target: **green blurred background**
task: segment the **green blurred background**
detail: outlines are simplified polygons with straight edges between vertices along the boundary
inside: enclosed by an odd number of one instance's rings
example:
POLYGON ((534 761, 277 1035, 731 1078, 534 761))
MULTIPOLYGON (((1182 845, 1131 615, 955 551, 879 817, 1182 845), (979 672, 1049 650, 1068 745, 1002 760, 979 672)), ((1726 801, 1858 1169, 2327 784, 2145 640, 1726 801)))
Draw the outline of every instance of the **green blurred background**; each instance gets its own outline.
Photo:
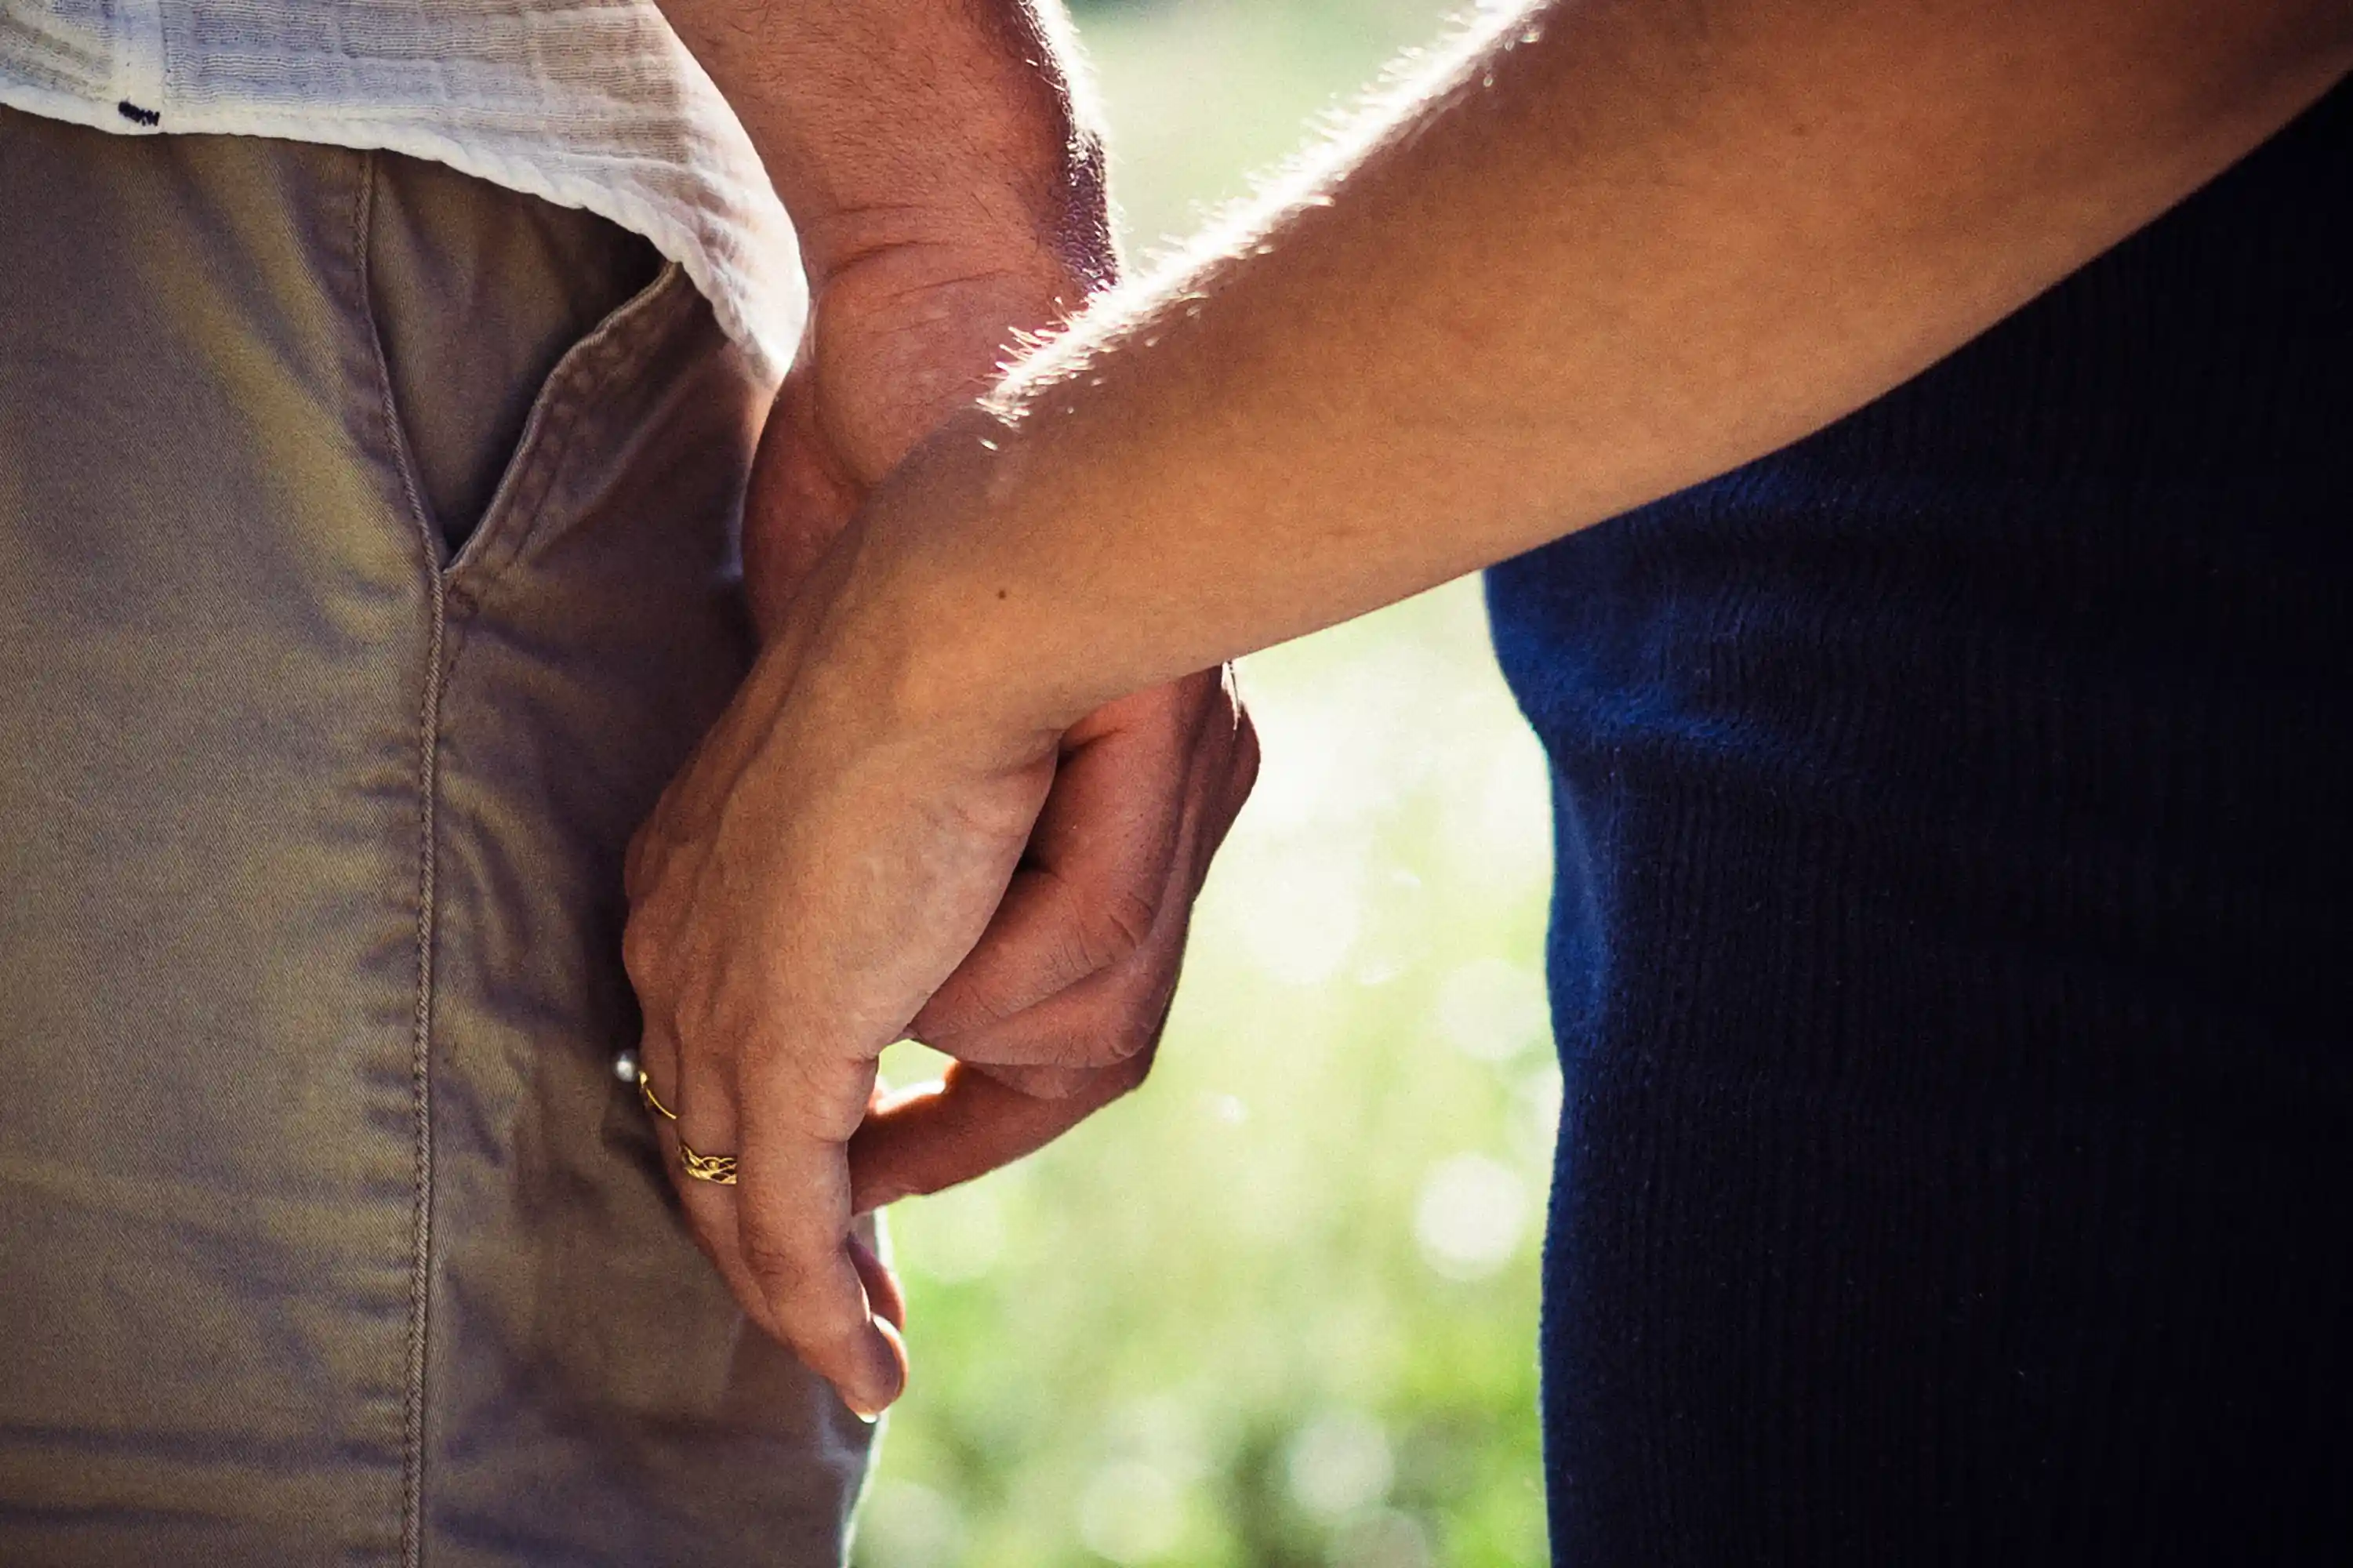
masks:
MULTIPOLYGON (((1558 1089, 1542 1000, 1541 939, 1550 854, 1543 762, 1494 671, 1475 584, 1467 582, 1244 662, 1242 680, 1264 740, 1265 769, 1200 903, 1186 976, 1151 1083, 1034 1160, 963 1189, 897 1206, 891 1216, 911 1305, 912 1390, 893 1413, 857 1546, 858 1568, 1060 1568, 1063 1564, 1388 1568, 1535 1564, 1545 1553, 1535 1404, 1536 1260, 1558 1089)), ((1430 0, 1081 0, 1073 9, 1111 123, 1114 188, 1133 262, 1247 189, 1406 47, 1438 37, 1447 8, 1430 0)), ((896 1082, 931 1074, 916 1047, 898 1047, 884 1065, 896 1082)))

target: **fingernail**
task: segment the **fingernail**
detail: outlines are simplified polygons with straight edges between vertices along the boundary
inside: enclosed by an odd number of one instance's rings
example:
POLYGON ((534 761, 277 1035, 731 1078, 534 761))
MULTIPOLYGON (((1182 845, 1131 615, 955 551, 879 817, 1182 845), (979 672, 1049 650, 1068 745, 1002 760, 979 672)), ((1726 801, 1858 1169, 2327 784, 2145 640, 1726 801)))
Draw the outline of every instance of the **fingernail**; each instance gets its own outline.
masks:
POLYGON ((869 1338, 869 1364, 860 1389, 845 1393, 845 1404, 862 1420, 871 1425, 902 1393, 907 1380, 908 1360, 902 1338, 885 1319, 870 1320, 874 1334, 869 1338))

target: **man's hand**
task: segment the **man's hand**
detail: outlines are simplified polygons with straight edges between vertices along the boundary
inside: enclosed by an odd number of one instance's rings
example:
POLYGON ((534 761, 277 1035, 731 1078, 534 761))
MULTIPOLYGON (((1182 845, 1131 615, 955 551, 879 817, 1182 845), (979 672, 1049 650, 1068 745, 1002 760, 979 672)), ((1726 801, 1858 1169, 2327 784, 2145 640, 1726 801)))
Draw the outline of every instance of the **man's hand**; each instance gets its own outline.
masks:
POLYGON ((911 1034, 957 1059, 940 1085, 912 1090, 877 1107, 850 1145, 854 1207, 861 1212, 913 1194, 932 1193, 1027 1154, 1144 1080, 1173 995, 1192 906, 1212 857, 1250 792, 1259 763, 1255 733, 1222 670, 1112 702, 1061 736, 1053 783, 1001 903, 979 942, 913 1020, 911 1034))
POLYGON ((1102 142, 1067 47, 1060 0, 801 0, 784 7, 750 0, 659 0, 661 11, 738 114, 796 227, 813 302, 807 332, 765 432, 745 509, 746 581, 764 637, 770 637, 811 565, 879 479, 923 435, 992 384, 1022 335, 1055 330, 1117 274, 1102 142))
MULTIPOLYGON (((1082 1041, 1110 1055, 1151 1035, 1105 1026, 1082 1005, 1123 985, 1128 1016, 1152 1017, 1165 991, 1135 977, 1170 950, 1169 900, 1102 903, 1103 892, 1185 887, 1248 774, 1249 741, 1228 700, 1175 700, 1156 741, 1111 700, 1349 616, 1625 510, 1797 439, 1917 373, 2207 180, 2336 83, 2353 57, 2345 0, 2111 0, 2062 6, 1527 4, 1501 6, 1347 142, 1269 194, 1224 254, 1202 255, 1024 363, 991 402, 892 473, 791 605, 760 672, 639 846, 630 958, 648 1004, 649 1067, 676 1078, 689 1138, 744 1157, 742 1194, 689 1189, 701 1230, 756 1314, 871 1408, 898 1386, 890 1335, 872 1326, 847 1226, 856 1202, 951 1181, 1061 1124, 1039 1090, 1064 1088, 1081 1108, 1122 1079, 1064 1078, 1082 1041), (875 1055, 910 1026, 930 1028, 973 1063, 943 1091, 869 1115, 875 1055), (1183 804, 1086 807, 1117 756, 1191 760, 1183 804)), ((975 215, 1027 210, 1013 185, 972 184, 973 155, 1023 145, 1068 174, 1084 140, 988 120, 944 163, 873 94, 893 82, 992 98, 1026 81, 1028 0, 839 0, 765 8, 736 0, 662 0, 668 10, 776 20, 688 36, 726 92, 838 75, 870 123, 855 136, 753 132, 773 169, 807 173, 796 149, 843 147, 898 192, 948 196, 975 215), (925 25, 965 26, 985 69, 944 68, 925 25)), ((1068 230, 1069 205, 1013 226, 1039 236, 1068 230)))

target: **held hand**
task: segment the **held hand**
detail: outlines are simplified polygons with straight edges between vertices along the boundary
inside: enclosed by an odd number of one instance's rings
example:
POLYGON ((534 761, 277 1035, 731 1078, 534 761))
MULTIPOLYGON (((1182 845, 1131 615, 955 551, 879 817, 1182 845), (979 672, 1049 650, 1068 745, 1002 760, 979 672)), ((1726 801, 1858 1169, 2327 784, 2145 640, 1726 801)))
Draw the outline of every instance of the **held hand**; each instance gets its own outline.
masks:
POLYGON ((1099 709, 1061 737, 1054 781, 1002 901, 978 942, 913 1020, 911 1034, 956 1059, 940 1084, 910 1090, 877 1107, 850 1144, 854 1206, 860 1212, 976 1177, 1035 1150, 1144 1080, 1173 997, 1192 907, 1208 867, 1257 776, 1258 742, 1225 670, 1143 692, 1099 709))
POLYGON ((904 1385, 894 1286, 849 1229, 860 1208, 972 1176, 1039 1145, 1139 1079, 1167 1005, 1192 897, 1255 772, 1255 742, 1227 683, 1210 676, 1112 704, 1060 735, 993 727, 970 703, 908 701, 896 649, 867 629, 832 632, 835 562, 828 560, 748 683, 631 847, 626 960, 645 1007, 644 1068, 678 1120, 660 1128, 693 1230, 754 1321, 797 1352, 858 1410, 879 1412, 904 1385), (913 1029, 967 1057, 943 1089, 875 1105, 876 1058, 913 1029), (681 1142, 699 1152, 736 1155, 739 1184, 717 1185, 683 1173, 681 1142))

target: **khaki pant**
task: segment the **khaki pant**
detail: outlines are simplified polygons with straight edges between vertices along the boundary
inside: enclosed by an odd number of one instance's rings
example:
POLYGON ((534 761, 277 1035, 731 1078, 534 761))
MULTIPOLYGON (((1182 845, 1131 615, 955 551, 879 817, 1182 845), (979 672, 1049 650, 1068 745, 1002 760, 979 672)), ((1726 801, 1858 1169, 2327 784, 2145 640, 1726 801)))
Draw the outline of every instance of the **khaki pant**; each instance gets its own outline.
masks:
POLYGON ((869 1436, 797 1362, 748 1328, 681 1227, 649 1127, 610 1066, 637 1026, 617 955, 623 845, 749 658, 733 532, 763 389, 681 272, 611 226, 404 158, 247 138, 116 138, 0 110, 0 1563, 822 1564, 839 1562, 869 1436))

